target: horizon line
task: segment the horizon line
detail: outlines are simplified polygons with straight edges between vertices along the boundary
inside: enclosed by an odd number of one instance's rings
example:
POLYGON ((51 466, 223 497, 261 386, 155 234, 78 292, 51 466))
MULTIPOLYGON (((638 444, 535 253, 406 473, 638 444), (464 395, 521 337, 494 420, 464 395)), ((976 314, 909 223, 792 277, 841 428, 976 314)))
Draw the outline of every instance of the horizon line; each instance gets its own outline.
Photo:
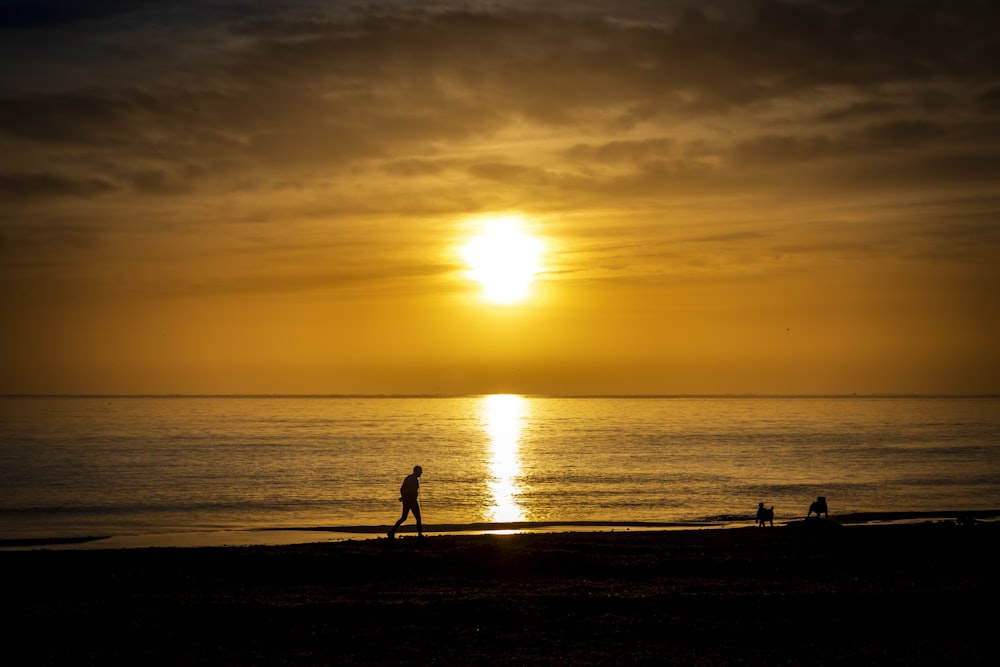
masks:
POLYGON ((558 393, 503 392, 425 393, 181 393, 174 392, 162 393, 16 393, 0 393, 0 398, 469 398, 499 395, 513 395, 529 398, 618 398, 641 399, 670 398, 1000 398, 1000 393, 930 393, 908 392, 836 393, 761 393, 746 392, 734 393, 586 393, 580 394, 558 393))

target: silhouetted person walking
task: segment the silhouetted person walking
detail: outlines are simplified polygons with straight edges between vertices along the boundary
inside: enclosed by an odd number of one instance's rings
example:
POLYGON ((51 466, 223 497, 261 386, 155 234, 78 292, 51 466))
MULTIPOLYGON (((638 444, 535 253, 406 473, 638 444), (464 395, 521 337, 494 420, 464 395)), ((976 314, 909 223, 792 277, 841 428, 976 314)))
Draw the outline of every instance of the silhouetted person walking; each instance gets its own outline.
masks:
POLYGON ((389 539, 394 539, 396 531, 399 527, 408 517, 411 510, 417 523, 418 537, 423 538, 421 516, 418 500, 419 488, 419 478, 422 474, 422 468, 419 466, 414 466, 413 473, 407 476, 404 480, 400 488, 400 497, 399 499, 402 504, 402 514, 400 518, 390 530, 387 535, 389 539))
POLYGON ((820 518, 821 512, 828 520, 828 509, 826 499, 824 496, 819 496, 816 501, 811 503, 807 515, 807 519, 815 512, 817 518, 820 518))

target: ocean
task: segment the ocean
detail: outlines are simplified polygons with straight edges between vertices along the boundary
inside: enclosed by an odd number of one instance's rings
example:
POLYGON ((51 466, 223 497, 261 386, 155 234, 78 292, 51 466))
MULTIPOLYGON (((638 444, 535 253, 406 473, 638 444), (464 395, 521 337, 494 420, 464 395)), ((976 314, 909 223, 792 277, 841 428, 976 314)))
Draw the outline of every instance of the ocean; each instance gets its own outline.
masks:
POLYGON ((776 522, 801 519, 816 496, 826 496, 831 513, 993 510, 1000 507, 1000 397, 549 397, 489 395, 453 397, 0 397, 0 540, 109 536, 106 546, 267 542, 282 533, 286 540, 317 541, 363 528, 376 533, 399 518, 398 487, 415 464, 423 467, 420 496, 424 524, 460 528, 482 523, 639 522, 696 525, 749 524, 759 501, 775 508, 776 522), (292 529, 331 529, 305 538, 292 529))

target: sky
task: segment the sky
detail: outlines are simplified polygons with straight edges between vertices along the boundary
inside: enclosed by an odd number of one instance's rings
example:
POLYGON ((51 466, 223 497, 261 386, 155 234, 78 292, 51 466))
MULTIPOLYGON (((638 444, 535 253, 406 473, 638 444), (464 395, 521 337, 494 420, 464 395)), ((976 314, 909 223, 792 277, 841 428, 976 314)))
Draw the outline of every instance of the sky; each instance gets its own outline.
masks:
POLYGON ((739 394, 1000 393, 1000 5, 991 1, 754 1, 612 0, 473 2, 204 0, 62 2, 0 2, 0 393, 363 394, 739 394), (528 295, 510 304, 488 301, 462 251, 497 220, 511 220, 541 251, 528 295))

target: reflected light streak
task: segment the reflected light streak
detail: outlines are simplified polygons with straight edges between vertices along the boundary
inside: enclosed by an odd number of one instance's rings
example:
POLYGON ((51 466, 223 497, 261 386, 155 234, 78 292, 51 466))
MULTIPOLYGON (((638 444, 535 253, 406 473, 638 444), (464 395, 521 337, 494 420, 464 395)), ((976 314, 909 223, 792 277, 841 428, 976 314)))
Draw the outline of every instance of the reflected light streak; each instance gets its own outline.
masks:
POLYGON ((522 491, 519 479, 521 472, 519 450, 522 425, 527 407, 526 401, 518 395, 500 394, 484 397, 483 417, 491 451, 489 488, 491 493, 491 503, 487 510, 488 520, 495 522, 516 522, 525 520, 525 512, 518 499, 522 491))

